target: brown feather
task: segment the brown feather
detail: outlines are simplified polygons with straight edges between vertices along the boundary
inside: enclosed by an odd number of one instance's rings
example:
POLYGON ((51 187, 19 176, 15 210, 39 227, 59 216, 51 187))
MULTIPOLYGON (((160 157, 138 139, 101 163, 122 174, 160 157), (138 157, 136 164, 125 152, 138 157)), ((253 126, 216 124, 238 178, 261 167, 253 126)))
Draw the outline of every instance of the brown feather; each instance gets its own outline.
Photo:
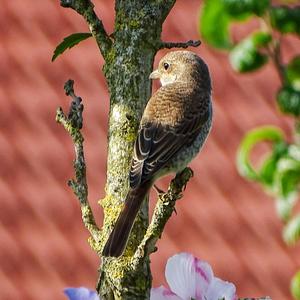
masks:
POLYGON ((156 176, 156 173, 162 169, 182 148, 190 145, 200 133, 202 128, 211 116, 210 106, 209 105, 210 97, 209 93, 201 95, 197 89, 192 89, 186 84, 182 84, 174 83, 160 88, 152 97, 149 101, 142 118, 139 133, 134 148, 134 152, 130 174, 130 187, 134 188, 156 176))
POLYGON ((102 253, 105 256, 109 256, 116 257, 120 256, 123 252, 127 243, 128 238, 134 223, 134 221, 142 203, 149 190, 151 186, 151 182, 147 182, 135 189, 131 189, 128 193, 125 202, 124 206, 117 220, 113 230, 110 235, 106 243, 102 253))
POLYGON ((159 63, 159 68, 155 73, 160 75, 161 81, 164 85, 151 97, 144 111, 135 145, 129 178, 130 182, 130 190, 126 198, 124 207, 106 244, 103 251, 103 256, 120 256, 124 250, 133 224, 142 202, 148 193, 151 186, 156 179, 168 173, 181 171, 200 150, 210 130, 212 117, 211 96, 211 83, 208 69, 204 61, 195 54, 188 51, 169 52, 159 63), (170 68, 164 69, 166 62, 170 68))

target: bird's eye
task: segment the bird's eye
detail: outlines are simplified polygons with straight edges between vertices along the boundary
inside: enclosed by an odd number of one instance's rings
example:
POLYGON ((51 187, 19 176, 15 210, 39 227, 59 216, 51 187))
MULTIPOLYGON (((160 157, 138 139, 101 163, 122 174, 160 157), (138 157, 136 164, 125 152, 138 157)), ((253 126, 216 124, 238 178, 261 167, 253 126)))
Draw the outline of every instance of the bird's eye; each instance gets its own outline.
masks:
POLYGON ((169 66, 169 64, 168 63, 164 63, 163 66, 165 70, 168 70, 169 66))

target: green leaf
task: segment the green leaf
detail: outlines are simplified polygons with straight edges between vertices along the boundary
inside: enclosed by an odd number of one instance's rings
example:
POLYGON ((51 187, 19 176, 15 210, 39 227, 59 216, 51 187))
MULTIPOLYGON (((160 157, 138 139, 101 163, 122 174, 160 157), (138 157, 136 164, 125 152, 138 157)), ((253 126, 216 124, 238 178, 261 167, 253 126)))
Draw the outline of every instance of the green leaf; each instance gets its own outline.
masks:
POLYGON ((288 197, 286 198, 276 198, 276 203, 275 201, 276 206, 276 210, 279 217, 283 222, 287 222, 290 218, 292 213, 292 210, 294 206, 297 201, 298 197, 298 193, 294 192, 296 193, 290 193, 288 197))
POLYGON ((230 16, 235 17, 243 16, 251 14, 255 14, 259 16, 263 15, 267 9, 270 5, 270 0, 223 0, 225 8, 227 12, 230 16))
POLYGON ((240 174, 245 177, 252 180, 260 181, 264 183, 268 183, 273 175, 276 165, 274 165, 278 159, 277 157, 269 158, 269 161, 265 161, 265 163, 262 168, 258 173, 252 166, 250 162, 250 157, 251 151, 255 145, 263 141, 270 141, 274 144, 282 144, 284 136, 282 131, 279 128, 271 126, 264 126, 262 127, 256 128, 248 132, 243 139, 239 147, 237 154, 237 167, 240 174), (275 158, 275 162, 271 160, 275 158))
POLYGON ((292 59, 292 61, 287 65, 286 70, 286 76, 289 83, 295 90, 300 91, 300 56, 297 56, 292 59))
POLYGON ((287 150, 281 157, 278 161, 275 176, 272 190, 276 197, 276 208, 280 218, 286 222, 290 217, 294 206, 298 199, 298 195, 300 179, 300 149, 298 145, 293 144, 288 146, 287 150))
POLYGON ((289 197, 291 193, 293 193, 297 192, 300 181, 300 163, 299 161, 289 157, 284 157, 286 158, 281 158, 278 163, 276 175, 276 181, 278 190, 278 194, 283 198, 287 198, 289 197))
POLYGON ((300 6, 298 6, 290 7, 282 5, 284 6, 275 6, 270 9, 270 13, 271 23, 272 27, 283 33, 294 33, 300 35, 300 6))
POLYGON ((294 218, 288 223, 284 229, 283 234, 284 241, 289 245, 294 245, 299 240, 300 236, 300 215, 298 215, 298 216, 294 218))
POLYGON ((266 32, 261 32, 259 31, 254 33, 250 36, 251 41, 252 40, 254 48, 259 48, 267 46, 272 40, 272 35, 266 32))
POLYGON ((300 162, 290 157, 283 157, 278 161, 273 187, 273 191, 276 196, 276 207, 280 218, 285 222, 289 220, 291 216, 293 208, 298 199, 298 194, 300 179, 300 162))
POLYGON ((279 159, 284 156, 287 152, 287 146, 285 142, 276 142, 273 146, 273 151, 271 155, 265 159, 265 160, 262 164, 259 170, 259 173, 260 181, 265 185, 271 189, 273 188, 274 179, 276 172, 279 159))
POLYGON ((201 12, 199 25, 199 29, 202 36, 205 41, 214 47, 222 49, 229 49, 232 45, 229 34, 229 16, 225 13, 224 6, 222 0, 205 0, 201 12))
POLYGON ((65 38, 64 39, 56 48, 52 57, 52 61, 56 60, 55 59, 69 48, 69 49, 75 46, 76 45, 80 42, 92 36, 92 34, 90 33, 74 33, 76 34, 72 34, 65 38))
POLYGON ((294 299, 299 300, 300 300, 300 271, 298 271, 293 277, 291 283, 290 289, 292 294, 294 298, 294 299))
POLYGON ((230 62, 234 70, 242 73, 256 70, 266 63, 268 60, 268 56, 259 52, 259 48, 264 47, 272 40, 271 34, 264 32, 257 32, 246 38, 236 45, 231 51, 229 55, 230 62))
POLYGON ((287 114, 291 114, 295 116, 299 116, 300 114, 300 91, 295 90, 293 87, 289 86, 284 86, 278 91, 277 96, 277 103, 279 107, 282 112, 287 114))
POLYGON ((300 162, 300 145, 298 144, 292 144, 290 145, 289 145, 288 149, 288 153, 289 157, 290 157, 300 162))

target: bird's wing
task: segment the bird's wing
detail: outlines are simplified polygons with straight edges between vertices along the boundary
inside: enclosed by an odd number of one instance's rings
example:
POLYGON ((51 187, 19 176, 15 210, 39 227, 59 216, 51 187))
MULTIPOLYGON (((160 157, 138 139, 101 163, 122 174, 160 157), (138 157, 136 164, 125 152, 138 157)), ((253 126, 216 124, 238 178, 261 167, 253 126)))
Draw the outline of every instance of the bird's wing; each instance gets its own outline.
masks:
POLYGON ((155 121, 148 121, 141 125, 134 147, 134 153, 130 173, 130 184, 131 188, 135 188, 141 183, 147 181, 153 177, 157 171, 164 167, 183 147, 191 144, 199 134, 203 125, 207 122, 211 114, 210 107, 203 111, 203 105, 197 112, 197 107, 189 112, 183 119, 174 126, 166 125, 155 121))

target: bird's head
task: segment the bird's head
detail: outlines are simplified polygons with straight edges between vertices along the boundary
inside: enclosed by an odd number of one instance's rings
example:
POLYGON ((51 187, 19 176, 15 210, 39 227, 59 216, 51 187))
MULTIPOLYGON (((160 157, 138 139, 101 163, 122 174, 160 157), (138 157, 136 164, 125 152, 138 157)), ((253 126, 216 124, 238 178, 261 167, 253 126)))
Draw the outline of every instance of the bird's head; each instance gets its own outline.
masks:
POLYGON ((162 86, 172 83, 180 81, 181 82, 185 82, 198 81, 200 85, 204 81, 210 84, 210 80, 208 68, 203 60, 198 56, 194 53, 190 51, 172 51, 165 55, 160 61, 157 69, 152 72, 149 77, 151 79, 160 79, 162 86))

